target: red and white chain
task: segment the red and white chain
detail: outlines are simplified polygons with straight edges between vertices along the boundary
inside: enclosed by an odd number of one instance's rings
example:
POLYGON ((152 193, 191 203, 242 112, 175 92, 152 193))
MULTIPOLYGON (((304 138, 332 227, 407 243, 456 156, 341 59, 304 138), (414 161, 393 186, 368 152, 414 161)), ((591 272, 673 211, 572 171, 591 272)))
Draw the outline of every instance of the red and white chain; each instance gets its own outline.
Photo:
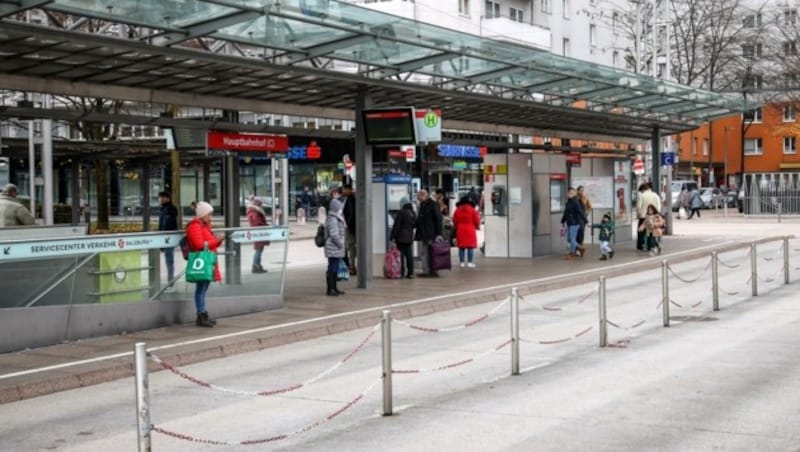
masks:
POLYGON ((488 319, 493 316, 509 302, 510 298, 507 298, 487 313, 469 321, 464 324, 451 327, 444 327, 440 328, 436 327, 430 327, 417 325, 397 319, 392 319, 393 323, 396 323, 407 328, 428 333, 444 333, 457 331, 472 327, 488 319))
POLYGON ((577 339, 585 335, 595 328, 591 326, 575 334, 568 337, 554 340, 533 340, 524 338, 519 339, 523 342, 532 343, 542 345, 553 345, 560 344, 572 341, 577 339))
POLYGON ((344 413, 366 397, 371 390, 383 380, 379 378, 371 383, 366 389, 333 412, 321 419, 292 432, 268 437, 245 440, 234 441, 228 440, 217 440, 191 436, 192 435, 173 431, 153 425, 150 426, 151 431, 177 439, 202 444, 221 446, 242 446, 259 445, 286 439, 299 434, 305 433, 328 422, 344 413))
POLYGON ((696 282, 701 279, 710 268, 712 264, 711 259, 704 269, 696 278, 692 279, 684 278, 679 275, 673 270, 671 265, 668 264, 667 267, 668 271, 677 279, 682 282, 687 284, 691 284, 696 282))
POLYGON ((416 374, 442 371, 451 369, 476 362, 502 349, 512 343, 512 339, 510 339, 497 346, 487 351, 472 357, 455 362, 431 368, 405 369, 393 369, 392 374, 416 374))
POLYGON ((370 339, 372 339, 380 328, 380 324, 376 324, 357 346, 335 364, 312 378, 303 382, 276 389, 260 391, 251 391, 225 387, 210 383, 193 376, 183 371, 176 366, 164 361, 155 354, 149 353, 149 357, 155 362, 165 369, 194 384, 216 391, 244 396, 271 396, 291 392, 315 383, 335 371, 349 361, 363 349, 370 339))
MULTIPOLYGON (((569 308, 554 306, 541 305, 533 301, 528 300, 526 297, 520 297, 524 303, 542 311, 549 312, 571 312, 584 313, 587 311, 581 311, 569 309, 569 308)), ((577 300, 576 304, 582 304, 598 292, 598 288, 596 285, 592 290, 577 300)))

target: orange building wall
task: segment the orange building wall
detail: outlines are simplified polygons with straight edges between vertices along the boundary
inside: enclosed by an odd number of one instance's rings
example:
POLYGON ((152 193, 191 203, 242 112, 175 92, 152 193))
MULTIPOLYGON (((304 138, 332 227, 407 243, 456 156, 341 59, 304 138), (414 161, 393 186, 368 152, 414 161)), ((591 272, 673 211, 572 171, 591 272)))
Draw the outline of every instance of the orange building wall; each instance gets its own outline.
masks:
MULTIPOLYGON (((783 106, 773 104, 762 107, 762 122, 750 124, 745 133, 745 138, 762 138, 762 155, 749 155, 744 157, 744 173, 763 172, 781 172, 781 163, 791 163, 800 164, 800 154, 783 154, 783 138, 789 134, 779 129, 790 124, 783 121, 783 106)), ((723 175, 719 172, 724 171, 725 157, 727 153, 727 166, 729 175, 741 174, 742 147, 742 115, 734 115, 713 121, 713 138, 711 142, 710 151, 717 176, 723 175)), ((708 168, 708 156, 702 156, 703 140, 709 138, 709 123, 693 131, 681 134, 677 138, 679 142, 680 162, 682 167, 688 168, 688 162, 694 160, 694 166, 708 168), (697 153, 692 157, 692 141, 697 138, 697 153)))

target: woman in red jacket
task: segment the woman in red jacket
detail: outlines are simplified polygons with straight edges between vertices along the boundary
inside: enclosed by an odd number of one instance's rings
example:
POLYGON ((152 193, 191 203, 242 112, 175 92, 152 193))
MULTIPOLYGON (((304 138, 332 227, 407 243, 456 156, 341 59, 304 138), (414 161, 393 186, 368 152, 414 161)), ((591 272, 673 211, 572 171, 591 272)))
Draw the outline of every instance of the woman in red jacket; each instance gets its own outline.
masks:
MULTIPOLYGON (((208 250, 216 253, 224 238, 222 234, 214 234, 211 227, 211 216, 213 212, 213 208, 209 203, 201 201, 197 203, 195 218, 188 223, 186 230, 187 240, 190 250, 195 252, 204 250, 207 244, 208 250)), ((204 327, 213 327, 217 322, 210 318, 206 309, 205 302, 206 294, 210 286, 210 282, 196 282, 195 301, 197 314, 196 325, 204 327)), ((221 282, 221 275, 218 264, 214 267, 214 281, 221 282)))
POLYGON ((458 202, 456 210, 453 216, 453 221, 456 237, 456 243, 459 249, 460 268, 465 266, 465 253, 468 260, 467 267, 475 268, 474 259, 474 249, 478 247, 477 240, 477 232, 480 228, 480 216, 466 196, 458 202))

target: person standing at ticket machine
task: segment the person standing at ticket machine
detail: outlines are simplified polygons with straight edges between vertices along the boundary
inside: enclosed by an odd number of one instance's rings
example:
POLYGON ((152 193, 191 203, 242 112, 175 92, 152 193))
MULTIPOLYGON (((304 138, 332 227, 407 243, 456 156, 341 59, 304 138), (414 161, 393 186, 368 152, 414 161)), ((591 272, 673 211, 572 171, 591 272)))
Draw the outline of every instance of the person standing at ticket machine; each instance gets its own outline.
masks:
MULTIPOLYGON (((172 202, 171 197, 171 193, 163 191, 158 194, 160 206, 158 229, 160 231, 178 231, 178 212, 177 208, 172 202)), ((175 272, 174 255, 175 251, 175 247, 167 247, 160 250, 163 252, 167 271, 168 288, 173 288, 173 283, 175 272)))

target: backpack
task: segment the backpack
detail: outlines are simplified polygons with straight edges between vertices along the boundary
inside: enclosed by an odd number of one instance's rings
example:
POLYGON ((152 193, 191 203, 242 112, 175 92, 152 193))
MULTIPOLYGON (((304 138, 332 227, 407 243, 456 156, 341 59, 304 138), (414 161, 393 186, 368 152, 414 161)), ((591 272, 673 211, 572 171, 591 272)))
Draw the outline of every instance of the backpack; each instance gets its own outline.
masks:
POLYGON ((317 247, 324 247, 326 242, 326 238, 325 227, 324 225, 319 225, 317 231, 317 232, 314 238, 314 242, 317 247))
POLYGON ((179 242, 179 245, 183 258, 188 261, 188 257, 190 252, 190 250, 187 237, 184 235, 179 242))

